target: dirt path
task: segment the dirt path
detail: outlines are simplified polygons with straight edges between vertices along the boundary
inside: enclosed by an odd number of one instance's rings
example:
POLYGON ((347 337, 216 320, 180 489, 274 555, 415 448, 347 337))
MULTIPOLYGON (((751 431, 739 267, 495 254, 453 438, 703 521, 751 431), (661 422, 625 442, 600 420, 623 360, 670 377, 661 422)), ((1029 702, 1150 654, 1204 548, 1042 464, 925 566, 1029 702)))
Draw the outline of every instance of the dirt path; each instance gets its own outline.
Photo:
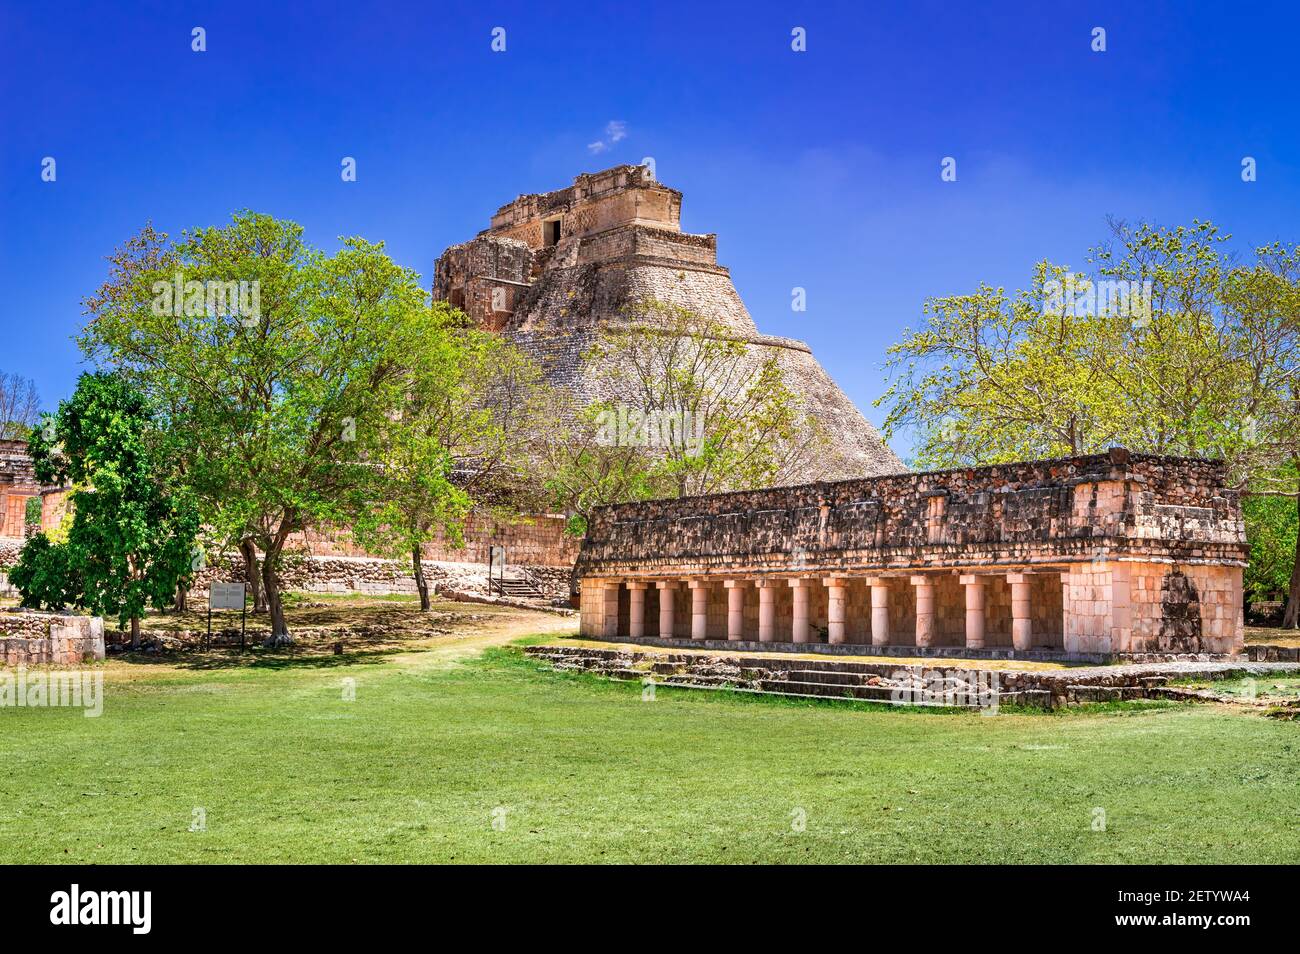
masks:
POLYGON ((551 613, 518 610, 489 620, 477 621, 482 628, 480 632, 429 642, 421 646, 418 651, 403 653, 393 657, 404 664, 425 667, 442 667, 454 664, 464 658, 478 655, 488 648, 507 644, 515 640, 534 635, 576 635, 578 622, 576 617, 563 617, 551 613))
MULTIPOLYGON (((532 635, 567 635, 577 633, 577 617, 546 612, 477 604, 439 602, 432 614, 420 614, 418 607, 379 603, 369 604, 357 599, 326 606, 313 605, 292 610, 291 628, 298 625, 299 642, 287 651, 264 651, 250 640, 250 651, 242 654, 228 645, 205 650, 190 641, 184 649, 172 648, 161 654, 110 655, 103 668, 107 680, 134 681, 172 673, 209 669, 216 671, 284 662, 311 664, 312 660, 323 662, 331 658, 346 665, 349 658, 375 657, 401 666, 419 668, 451 666, 486 649, 532 635), (343 657, 333 657, 333 642, 342 642, 345 648, 343 657)), ((174 623, 173 617, 150 621, 153 629, 174 623)))

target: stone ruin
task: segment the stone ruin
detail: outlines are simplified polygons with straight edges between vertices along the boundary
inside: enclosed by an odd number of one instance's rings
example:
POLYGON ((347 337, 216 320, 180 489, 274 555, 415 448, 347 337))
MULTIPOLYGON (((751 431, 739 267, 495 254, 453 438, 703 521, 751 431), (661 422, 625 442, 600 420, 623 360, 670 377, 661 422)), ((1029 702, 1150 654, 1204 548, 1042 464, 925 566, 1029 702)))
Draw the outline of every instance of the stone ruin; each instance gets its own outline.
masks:
POLYGON ((815 420, 831 444, 807 479, 836 479, 902 472, 905 468, 877 432, 817 362, 805 342, 760 334, 732 282, 727 268, 717 263, 717 235, 683 233, 680 226, 682 193, 656 182, 647 166, 620 166, 577 177, 571 186, 548 193, 522 195, 493 214, 489 227, 472 240, 447 249, 434 264, 433 296, 463 310, 479 327, 505 334, 538 361, 549 381, 587 402, 616 396, 603 391, 600 369, 583 360, 602 329, 624 322, 638 302, 657 301, 689 309, 746 345, 754 362, 773 354, 799 404, 815 420))
POLYGON ((41 496, 41 488, 35 479, 33 463, 27 452, 26 440, 0 440, 0 537, 22 539, 25 535, 27 501, 32 498, 41 496))
POLYGON ((871 654, 938 654, 1096 660, 1118 655, 1238 654, 1243 649, 1242 576, 1248 557, 1240 500, 1227 484, 1223 462, 1135 454, 1116 448, 1106 454, 618 505, 597 510, 578 559, 582 635, 608 639, 645 639, 766 649, 777 643, 830 649, 869 645, 871 654))
POLYGON ((71 666, 105 658, 104 624, 102 618, 66 613, 58 613, 28 610, 0 609, 0 665, 15 666, 58 665, 71 666))

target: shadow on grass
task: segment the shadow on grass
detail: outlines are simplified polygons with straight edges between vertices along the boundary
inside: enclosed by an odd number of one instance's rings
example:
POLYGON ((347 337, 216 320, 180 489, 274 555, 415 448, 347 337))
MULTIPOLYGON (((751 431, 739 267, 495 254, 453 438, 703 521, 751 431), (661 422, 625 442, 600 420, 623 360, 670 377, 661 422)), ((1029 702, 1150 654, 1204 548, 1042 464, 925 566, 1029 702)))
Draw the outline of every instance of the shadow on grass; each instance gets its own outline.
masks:
POLYGON ((148 666, 165 665, 181 669, 199 671, 214 671, 240 669, 267 670, 287 670, 328 669, 360 665, 377 665, 385 661, 387 657, 418 651, 419 647, 393 647, 345 652, 339 655, 283 649, 275 650, 252 646, 242 652, 236 648, 188 652, 184 653, 172 652, 156 653, 128 652, 115 655, 114 659, 131 665, 148 666))

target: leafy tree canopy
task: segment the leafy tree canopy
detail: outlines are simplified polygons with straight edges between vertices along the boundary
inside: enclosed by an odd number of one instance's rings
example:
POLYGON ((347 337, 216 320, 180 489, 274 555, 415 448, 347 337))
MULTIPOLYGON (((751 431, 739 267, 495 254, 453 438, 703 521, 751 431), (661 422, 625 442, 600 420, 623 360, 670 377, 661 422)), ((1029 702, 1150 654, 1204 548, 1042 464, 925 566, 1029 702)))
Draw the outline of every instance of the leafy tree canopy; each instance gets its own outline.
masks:
MULTIPOLYGON (((44 426, 35 429, 29 442, 38 481, 49 484, 73 483, 72 520, 65 543, 49 543, 41 533, 28 544, 34 564, 48 570, 63 561, 67 574, 67 592, 73 603, 96 614, 118 618, 120 626, 132 621, 133 641, 139 643, 138 621, 148 605, 160 609, 169 605, 180 582, 191 572, 192 551, 198 528, 198 510, 180 479, 176 447, 144 394, 118 374, 102 372, 83 374, 73 395, 44 426)), ((41 576, 33 570, 35 583, 41 576)))
MULTIPOLYGON (((1257 249, 1253 261, 1239 262, 1225 250, 1228 237, 1209 221, 1171 229, 1113 223, 1113 239, 1093 250, 1091 275, 1046 262, 1038 264, 1028 288, 1014 293, 984 285, 969 294, 931 298, 925 305, 925 324, 888 349, 889 390, 876 404, 887 406, 886 437, 911 436, 918 466, 944 467, 1093 453, 1118 444, 1140 452, 1225 458, 1234 484, 1248 495, 1276 495, 1295 509, 1300 491, 1296 477, 1300 451, 1300 246, 1271 245, 1257 249)), ((1300 609, 1300 547, 1292 534, 1288 625, 1296 625, 1300 609)), ((1257 539, 1265 508, 1247 507, 1252 539, 1257 539)))

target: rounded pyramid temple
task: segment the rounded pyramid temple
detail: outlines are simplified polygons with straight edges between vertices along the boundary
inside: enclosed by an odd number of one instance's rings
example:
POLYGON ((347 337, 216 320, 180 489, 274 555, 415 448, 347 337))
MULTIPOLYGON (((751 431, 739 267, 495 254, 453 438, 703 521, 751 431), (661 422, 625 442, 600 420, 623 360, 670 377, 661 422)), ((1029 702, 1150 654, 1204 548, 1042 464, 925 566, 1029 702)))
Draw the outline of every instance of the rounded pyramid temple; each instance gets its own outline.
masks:
POLYGON ((448 248, 435 263, 433 295, 466 312, 479 326, 508 336, 537 359, 551 384, 566 388, 585 402, 603 398, 600 372, 584 359, 602 328, 622 324, 636 303, 654 300, 687 309, 746 344, 753 360, 774 355, 795 398, 821 428, 830 446, 817 458, 816 472, 801 474, 798 483, 901 473, 907 470, 871 424, 825 372, 804 342, 761 334, 732 283, 728 269, 716 263, 717 236, 682 233, 680 226, 682 193, 657 183, 647 166, 624 166, 578 176, 570 187, 547 193, 523 195, 498 210, 487 229, 470 241, 448 248))

